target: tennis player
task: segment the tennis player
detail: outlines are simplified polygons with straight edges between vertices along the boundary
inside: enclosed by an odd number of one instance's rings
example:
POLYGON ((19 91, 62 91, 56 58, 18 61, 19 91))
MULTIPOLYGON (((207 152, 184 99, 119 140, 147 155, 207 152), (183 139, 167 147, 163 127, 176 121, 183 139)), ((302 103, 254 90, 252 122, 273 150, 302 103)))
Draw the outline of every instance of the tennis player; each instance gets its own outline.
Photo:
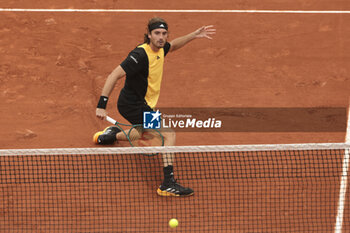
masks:
MULTIPOLYGON (((156 17, 149 20, 147 27, 147 32, 144 36, 144 43, 136 47, 118 67, 116 67, 108 77, 103 88, 96 110, 96 116, 101 119, 105 119, 107 115, 106 108, 109 96, 116 84, 118 80, 126 76, 125 83, 120 93, 117 106, 120 114, 132 124, 143 124, 143 112, 148 111, 153 111, 158 101, 163 71, 164 58, 168 52, 172 52, 179 49, 191 41, 197 38, 202 38, 213 39, 209 36, 215 33, 215 29, 211 26, 204 26, 191 33, 168 42, 168 25, 164 19, 156 17)), ((194 193, 192 189, 183 187, 174 180, 173 168, 174 154, 163 154, 164 176, 163 182, 156 191, 160 196, 188 196, 194 193)), ((112 144, 118 140, 127 140, 126 136, 115 126, 110 126, 94 135, 95 144, 112 144)), ((165 146, 171 146, 175 145, 175 132, 162 132, 165 146)), ((130 132, 131 139, 134 140, 140 137, 143 129, 141 127, 130 132)))

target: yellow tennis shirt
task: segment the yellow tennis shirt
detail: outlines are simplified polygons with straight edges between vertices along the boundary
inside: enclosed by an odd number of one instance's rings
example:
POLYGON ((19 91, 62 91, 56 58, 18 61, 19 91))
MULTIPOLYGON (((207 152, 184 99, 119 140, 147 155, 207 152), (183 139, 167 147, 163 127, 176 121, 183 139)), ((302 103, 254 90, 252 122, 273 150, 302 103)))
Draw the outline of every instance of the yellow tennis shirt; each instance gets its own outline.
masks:
POLYGON ((160 49, 156 52, 151 49, 150 45, 145 43, 145 44, 140 45, 131 52, 129 54, 127 58, 121 63, 121 67, 123 68, 126 73, 126 79, 124 88, 127 95, 135 95, 129 99, 135 99, 136 95, 138 100, 142 100, 148 104, 151 108, 155 107, 158 101, 160 93, 160 90, 163 72, 164 57, 165 57, 170 48, 170 44, 166 43, 164 47, 160 49))
POLYGON ((149 44, 143 44, 138 47, 140 47, 144 49, 148 57, 149 69, 148 78, 148 84, 146 93, 145 98, 145 100, 150 107, 153 108, 155 107, 158 101, 160 93, 160 90, 163 72, 164 56, 164 50, 163 48, 158 51, 159 52, 154 52, 151 48, 149 44))

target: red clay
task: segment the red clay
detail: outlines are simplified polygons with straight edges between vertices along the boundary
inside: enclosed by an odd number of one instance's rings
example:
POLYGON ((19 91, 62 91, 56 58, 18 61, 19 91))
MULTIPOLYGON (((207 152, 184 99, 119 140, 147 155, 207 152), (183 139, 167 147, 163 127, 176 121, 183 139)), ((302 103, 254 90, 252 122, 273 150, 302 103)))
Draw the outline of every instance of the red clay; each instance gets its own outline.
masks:
MULTIPOLYGON (((187 47, 168 56, 166 60, 164 77, 158 107, 165 107, 346 107, 350 86, 347 55, 350 51, 348 31, 345 26, 350 15, 326 15, 210 14, 196 14, 175 13, 159 15, 169 20, 171 39, 189 32, 204 24, 214 24, 218 32, 213 41, 201 40, 192 42, 187 47)), ((94 147, 91 137, 95 132, 104 128, 107 124, 98 120, 94 115, 96 104, 106 77, 125 57, 132 48, 141 42, 146 20, 156 14, 150 13, 129 14, 9 13, 2 12, 0 21, 2 38, 0 42, 2 55, 0 66, 1 82, 0 91, 2 118, 0 125, 0 148, 86 147, 94 147)), ((302 142, 344 142, 344 132, 334 133, 200 133, 195 134, 179 133, 177 137, 177 145, 224 144, 297 143, 302 142)), ((111 115, 117 119, 125 122, 116 112, 115 106, 121 83, 113 93, 108 108, 111 115)))
MULTIPOLYGON (((350 18, 347 14, 324 15, 308 14, 251 14, 123 13, 18 13, 0 12, 0 79, 0 107, 1 111, 0 132, 0 149, 29 148, 85 147, 97 147, 92 142, 92 135, 108 125, 95 117, 95 108, 106 77, 142 39, 147 20, 155 15, 163 17, 169 22, 171 39, 188 33, 203 25, 213 24, 218 31, 213 41, 201 40, 191 42, 186 48, 167 56, 160 98, 159 107, 347 107, 350 88, 349 67, 350 32, 347 26, 350 18)), ((345 132, 329 133, 177 133, 177 145, 254 144, 273 143, 343 142, 345 132)), ((163 7, 160 1, 153 1, 154 5, 133 1, 126 2, 112 1, 108 3, 71 1, 37 1, 33 4, 26 1, 9 1, 1 7, 36 8, 129 8, 198 9, 194 3, 172 2, 163 7)), ((255 1, 234 3, 228 1, 202 3, 199 9, 282 9, 343 10, 350 9, 350 4, 344 1, 339 5, 332 1, 299 1, 283 5, 274 0, 262 3, 255 1)), ((113 117, 125 123, 116 111, 116 99, 122 84, 118 85, 112 95, 108 110, 113 117)), ((176 206, 170 199, 161 205, 176 206)), ((349 201, 344 215, 349 216, 349 201)), ((95 224, 103 224, 103 220, 96 219, 95 224)), ((144 202, 153 200, 146 195, 144 202)), ((82 184, 82 189, 89 189, 88 185, 82 184)), ((84 214, 91 214, 92 208, 84 214)), ((197 199, 197 204, 205 200, 197 199)))

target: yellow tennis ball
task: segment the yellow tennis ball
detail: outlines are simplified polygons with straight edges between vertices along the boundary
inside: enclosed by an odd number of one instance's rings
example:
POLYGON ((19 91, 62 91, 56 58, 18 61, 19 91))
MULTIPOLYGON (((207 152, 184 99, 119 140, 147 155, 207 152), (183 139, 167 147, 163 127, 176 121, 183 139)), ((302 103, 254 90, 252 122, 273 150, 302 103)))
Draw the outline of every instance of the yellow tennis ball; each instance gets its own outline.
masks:
POLYGON ((170 218, 169 225, 171 228, 176 228, 178 225, 179 224, 177 219, 173 218, 171 220, 170 218))

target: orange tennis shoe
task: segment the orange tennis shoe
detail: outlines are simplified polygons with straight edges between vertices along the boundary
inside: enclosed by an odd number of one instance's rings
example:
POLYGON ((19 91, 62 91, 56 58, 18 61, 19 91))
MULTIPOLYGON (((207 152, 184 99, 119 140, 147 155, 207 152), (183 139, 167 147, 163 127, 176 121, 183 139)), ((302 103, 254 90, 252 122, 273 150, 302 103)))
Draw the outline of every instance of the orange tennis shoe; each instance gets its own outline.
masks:
POLYGON ((118 127, 114 126, 110 126, 101 131, 100 131, 94 134, 93 139, 94 143, 102 145, 108 145, 113 144, 116 140, 117 142, 116 135, 117 133, 121 131, 118 127))

